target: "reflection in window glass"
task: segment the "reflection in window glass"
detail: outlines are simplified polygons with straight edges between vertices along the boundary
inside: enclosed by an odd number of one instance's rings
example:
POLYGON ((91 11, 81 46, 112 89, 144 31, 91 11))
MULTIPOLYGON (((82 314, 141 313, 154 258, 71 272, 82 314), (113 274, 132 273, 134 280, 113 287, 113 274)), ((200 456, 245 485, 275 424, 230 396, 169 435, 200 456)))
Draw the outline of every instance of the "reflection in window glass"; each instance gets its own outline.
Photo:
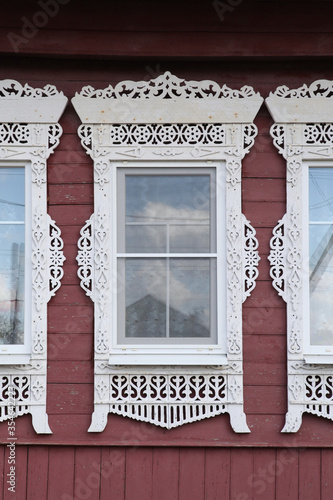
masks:
POLYGON ((25 200, 24 189, 25 185, 24 168, 10 168, 0 167, 0 344, 24 344, 24 296, 25 250, 25 200))
POLYGON ((207 175, 202 173, 194 174, 192 169, 188 175, 164 175, 162 168, 157 175, 143 173, 136 175, 126 173, 125 169, 124 184, 120 190, 122 203, 118 207, 123 223, 118 225, 118 252, 122 254, 118 259, 118 277, 122 276, 123 280, 118 297, 118 329, 125 332, 125 338, 147 339, 158 339, 167 343, 179 339, 190 339, 194 342, 211 342, 216 340, 216 319, 211 316, 216 314, 216 305, 211 302, 216 300, 216 255, 211 256, 216 250, 215 225, 215 198, 211 195, 212 183, 214 178, 212 169, 207 169, 207 175))
POLYGON ((309 168, 309 254, 310 288, 310 341, 312 345, 333 345, 333 195, 333 168, 309 168))
POLYGON ((141 248, 146 248, 151 252, 204 252, 215 251, 211 249, 210 234, 210 175, 126 175, 126 252, 139 252, 141 248))

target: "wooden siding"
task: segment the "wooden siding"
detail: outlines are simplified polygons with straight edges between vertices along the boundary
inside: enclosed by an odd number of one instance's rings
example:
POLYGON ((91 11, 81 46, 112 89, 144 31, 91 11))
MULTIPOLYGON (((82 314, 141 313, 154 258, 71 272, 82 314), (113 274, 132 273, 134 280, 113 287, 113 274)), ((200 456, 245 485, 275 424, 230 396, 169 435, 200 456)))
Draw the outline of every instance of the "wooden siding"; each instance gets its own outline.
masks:
MULTIPOLYGON (((0 483, 0 496, 5 500, 39 499, 50 500, 243 500, 331 500, 333 484, 332 468, 333 464, 333 449, 326 450, 298 448, 266 449, 222 448, 218 449, 206 448, 197 448, 105 447, 22 446, 17 446, 16 451, 16 493, 9 492, 6 478, 0 483)), ((6 475, 8 472, 7 451, 3 446, 0 450, 0 462, 6 475)))
MULTIPOLYGON (((60 121, 64 131, 60 144, 48 162, 48 210, 61 229, 65 245, 65 273, 62 286, 48 306, 48 373, 47 406, 52 435, 36 435, 29 415, 16 419, 16 494, 8 492, 8 435, 6 421, 0 424, 0 499, 99 500, 331 500, 333 485, 333 422, 306 414, 298 434, 281 434, 287 405, 286 370, 286 306, 272 288, 267 258, 272 229, 285 212, 285 162, 274 147, 268 132, 272 122, 264 105, 255 121, 260 131, 254 146, 243 162, 243 212, 256 229, 260 245, 260 273, 256 289, 243 306, 244 386, 245 411, 251 434, 236 434, 231 430, 228 414, 168 431, 111 414, 104 433, 87 433, 93 409, 93 305, 80 288, 76 272, 76 246, 80 230, 93 211, 93 163, 83 150, 76 132, 80 122, 70 103, 60 121)), ((12 78, 36 87, 53 84, 70 99, 87 84, 100 89, 125 79, 148 80, 167 70, 181 77, 198 80, 211 79, 234 88, 250 85, 265 98, 281 84, 294 88, 318 79, 333 79, 332 1, 272 0, 228 0, 216 2, 209 0, 120 0, 92 2, 75 0, 43 0, 27 2, 21 0, 6 4, 0 23, 0 79, 12 78), (59 12, 46 18, 38 14, 46 3, 59 6, 59 12), (232 6, 223 15, 220 4, 232 6)))
MULTIPOLYGON (((243 212, 256 228, 260 244, 260 274, 256 289, 243 306, 244 372, 244 390, 245 410, 251 435, 236 434, 231 430, 228 414, 168 431, 110 414, 106 430, 101 433, 87 433, 93 408, 93 304, 80 287, 76 272, 76 245, 80 229, 93 211, 93 174, 92 161, 83 150, 76 132, 80 121, 69 103, 60 122, 64 130, 59 146, 48 161, 48 211, 61 228, 65 246, 65 275, 60 289, 48 306, 48 375, 47 408, 52 435, 38 436, 33 432, 30 415, 18 418, 16 424, 18 441, 23 444, 113 445, 118 446, 148 445, 155 446, 211 446, 274 447, 333 446, 333 427, 331 421, 305 414, 301 430, 296 435, 281 434, 287 407, 286 376, 286 323, 285 304, 272 287, 267 258, 272 228, 285 212, 285 161, 273 146, 269 131, 272 121, 264 105, 255 121, 260 132, 249 155, 244 159, 243 174, 243 212)), ((236 63, 150 62, 73 61, 26 58, 19 65, 13 59, 3 58, 0 70, 0 78, 14 78, 38 87, 52 82, 70 98, 86 84, 101 88, 124 79, 141 80, 156 76, 157 72, 168 70, 187 79, 212 79, 236 88, 250 84, 265 97, 279 85, 296 87, 320 78, 333 79, 333 69, 327 61, 317 61, 309 72, 308 64, 300 61, 236 63)), ((4 422, 0 427, 0 439, 5 443, 7 426, 4 422)))
POLYGON ((135 0, 120 0, 92 2, 87 0, 44 0, 27 2, 22 1, 6 4, 6 11, 2 13, 0 33, 1 44, 0 53, 13 53, 25 54, 111 58, 137 58, 158 57, 199 58, 290 57, 333 56, 332 25, 333 4, 328 0, 312 2, 308 0, 182 0, 147 0, 143 3, 135 0))

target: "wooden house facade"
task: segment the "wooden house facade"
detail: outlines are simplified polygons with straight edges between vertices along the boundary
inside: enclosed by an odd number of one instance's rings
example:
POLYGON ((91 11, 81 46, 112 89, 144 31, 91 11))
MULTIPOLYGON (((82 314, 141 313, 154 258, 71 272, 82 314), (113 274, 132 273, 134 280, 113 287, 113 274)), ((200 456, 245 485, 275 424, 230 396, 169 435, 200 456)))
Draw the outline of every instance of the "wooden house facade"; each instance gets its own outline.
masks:
MULTIPOLYGON (((38 0, 4 5, 0 23, 1 81, 9 80, 36 89, 56 86, 47 99, 58 93, 68 99, 55 119, 43 118, 40 127, 60 124, 63 133, 48 132, 47 152, 45 177, 40 177, 48 214, 55 224, 53 231, 60 230, 58 242, 63 242, 61 267, 47 301, 43 301, 47 322, 45 352, 35 350, 39 363, 28 371, 34 393, 40 395, 36 377, 40 366, 45 367, 44 417, 25 410, 13 420, 4 415, 0 424, 0 491, 3 499, 92 500, 331 500, 333 485, 333 424, 332 419, 333 391, 329 355, 320 363, 312 357, 297 379, 290 364, 303 361, 303 352, 291 349, 293 296, 286 291, 292 280, 282 272, 272 257, 278 233, 272 233, 286 213, 292 215, 291 202, 298 202, 287 186, 297 186, 297 175, 314 153, 297 166, 293 161, 300 153, 289 148, 309 147, 299 139, 292 142, 290 129, 299 122, 284 116, 277 119, 267 98, 271 95, 283 99, 276 107, 284 110, 283 95, 275 94, 277 88, 306 89, 298 95, 310 100, 312 82, 333 82, 333 6, 330 1, 252 0, 118 1, 38 0), (88 100, 94 90, 140 82, 150 91, 149 82, 160 82, 165 74, 176 76, 183 86, 209 81, 236 91, 251 87, 250 94, 241 96, 243 101, 257 95, 261 98, 252 120, 235 117, 236 127, 253 123, 257 130, 249 149, 235 139, 231 146, 244 148, 235 188, 239 189, 239 214, 243 214, 255 232, 260 260, 251 263, 260 271, 241 307, 242 357, 231 357, 225 363, 241 362, 241 405, 246 423, 232 425, 229 410, 177 425, 158 425, 147 418, 133 418, 111 410, 103 414, 104 424, 89 430, 94 412, 97 416, 96 392, 100 373, 95 368, 102 358, 95 342, 102 323, 96 321, 98 311, 82 283, 87 276, 79 276, 78 244, 85 226, 98 207, 96 194, 102 183, 95 175, 100 155, 113 154, 112 145, 104 143, 98 127, 113 125, 112 119, 91 118, 98 95, 91 98, 93 110, 85 123, 79 112, 78 95, 88 100), (325 377, 325 403, 306 395, 320 390, 315 377, 325 377), (286 414, 295 408, 300 391, 308 400, 286 426, 286 414), (285 129, 284 143, 270 131, 275 122, 285 129), (83 129, 90 126, 93 136, 86 149, 83 129), (278 284, 279 268, 286 288, 278 284), (297 389, 304 377, 308 389, 297 389), (51 133, 56 137, 51 148, 51 133)), ((19 359, 8 372, 8 361, 2 366, 1 406, 8 406, 8 377, 24 376, 25 362, 19 359)), ((315 111, 300 123, 333 123, 330 104, 314 104, 315 111)), ((9 87, 17 96, 18 86, 6 84, 0 100, 0 124, 15 122, 8 116, 21 105, 2 104, 9 87)), ((0 129, 0 167, 16 160, 5 154, 16 144, 5 137, 9 130, 0 129)), ((321 134, 315 154, 327 148, 321 161, 333 161, 331 131, 321 134)), ((181 161, 172 152, 172 142, 166 146, 159 161, 181 161)), ((312 96, 329 100, 332 92, 317 85, 312 96)), ((215 376, 201 360, 195 376, 215 376)), ((25 145, 23 158, 35 158, 37 146, 25 145)), ((17 117, 15 123, 38 124, 38 119, 17 117)), ((88 271, 98 272, 95 256, 90 257, 88 271)), ((230 119, 211 120, 213 124, 233 123, 230 119)), ((161 123, 172 123, 172 112, 161 123)), ((146 110, 140 123, 149 123, 146 110)), ((136 144, 127 147, 134 152, 140 147, 136 144)), ((126 374, 126 363, 122 362, 121 374, 126 374)), ((289 257, 280 252, 281 262, 289 257)), ((138 156, 133 158, 143 168, 138 156)))

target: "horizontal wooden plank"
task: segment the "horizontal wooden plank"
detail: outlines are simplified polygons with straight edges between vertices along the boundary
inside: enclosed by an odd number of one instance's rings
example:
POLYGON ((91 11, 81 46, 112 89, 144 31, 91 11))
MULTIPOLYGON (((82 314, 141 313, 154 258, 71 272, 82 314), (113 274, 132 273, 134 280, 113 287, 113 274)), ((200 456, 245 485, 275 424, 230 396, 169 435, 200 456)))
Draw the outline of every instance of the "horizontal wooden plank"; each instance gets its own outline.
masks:
POLYGON ((185 0, 180 4, 173 0, 169 2, 155 2, 151 0, 146 0, 139 6, 134 0, 114 1, 111 6, 104 3, 93 5, 89 2, 80 3, 79 0, 72 0, 64 5, 57 3, 44 2, 23 4, 21 0, 16 7, 8 10, 4 14, 2 24, 8 28, 24 29, 29 22, 40 28, 56 30, 68 30, 74 28, 83 30, 142 31, 185 31, 262 32, 316 32, 321 26, 323 32, 331 32, 332 28, 329 19, 332 14, 332 6, 327 2, 316 2, 321 6, 314 9, 312 3, 308 0, 303 3, 301 16, 298 3, 290 2, 266 2, 262 1, 250 2, 210 2, 185 0))
POLYGON ((286 386, 287 380, 287 368, 286 363, 269 363, 249 361, 246 360, 244 363, 244 384, 247 386, 251 386, 262 385, 264 381, 267 386, 276 385, 282 386, 286 386))
POLYGON ((251 221, 252 225, 256 228, 261 227, 269 227, 273 228, 277 225, 278 221, 282 218, 286 211, 286 206, 284 202, 276 202, 272 201, 256 202, 244 201, 242 205, 242 210, 247 219, 251 221))
POLYGON ((75 210, 72 210, 69 206, 63 205, 53 205, 48 207, 48 212, 52 219, 54 219, 59 226, 65 225, 66 226, 72 225, 75 226, 80 226, 82 227, 92 214, 94 210, 92 205, 75 205, 75 210), (69 219, 69 214, 71 216, 69 219))
POLYGON ((55 333, 48 335, 48 361, 56 360, 57 361, 64 360, 87 361, 87 360, 91 361, 93 350, 93 335, 82 333, 78 334, 74 333, 55 333))
POLYGON ((271 151, 270 142, 273 140, 269 137, 265 136, 265 143, 263 146, 261 140, 262 136, 257 138, 249 154, 244 158, 242 168, 243 179, 248 178, 265 178, 263 177, 285 179, 286 175, 286 163, 283 157, 279 155, 277 150, 271 151))
POLYGON ((286 308, 272 308, 263 306, 265 307, 243 307, 243 334, 247 335, 252 334, 269 334, 286 335, 286 308))
POLYGON ((93 303, 91 302, 86 306, 59 306, 49 305, 48 310, 48 333, 53 334, 78 334, 76 333, 84 334, 93 333, 93 324, 94 310, 93 303))
POLYGON ((254 333, 250 335, 244 335, 243 341, 244 353, 244 359, 247 362, 280 363, 285 363, 287 358, 286 345, 286 335, 272 335, 268 334, 260 335, 254 333))
POLYGON ((65 205, 63 204, 74 205, 79 204, 81 205, 86 204, 91 205, 93 202, 93 184, 84 184, 50 184, 48 191, 48 200, 49 206, 54 205, 65 205))
POLYGON ((48 383, 48 401, 47 410, 48 414, 69 414, 73 415, 84 414, 91 414, 93 410, 93 383, 89 384, 85 384, 81 383, 77 384, 61 384, 59 383, 53 384, 48 383))
POLYGON ((286 387, 261 385, 263 386, 244 386, 244 410, 247 415, 254 414, 272 414, 274 415, 281 414, 285 415, 287 409, 286 398, 286 387))
POLYGON ((79 360, 71 361, 58 361, 48 360, 48 383, 53 384, 81 384, 93 383, 93 364, 91 360, 87 361, 77 361, 79 360))
POLYGON ((266 202, 269 200, 269 202, 286 202, 286 184, 284 179, 266 179, 248 178, 244 178, 242 184, 242 194, 244 202, 257 202, 261 201, 266 202))
POLYGON ((63 184, 63 185, 80 183, 84 184, 93 182, 93 171, 92 164, 84 163, 74 163, 70 161, 70 158, 64 158, 64 161, 60 163, 54 163, 49 160, 48 163, 48 181, 49 185, 56 184, 63 184))
MULTIPOLYGON (((18 438, 18 445, 25 444, 48 445, 101 446, 109 447, 120 446, 126 448, 136 446, 150 446, 177 447, 181 446, 218 448, 225 447, 277 447, 281 449, 291 449, 309 447, 331 449, 333 440, 333 427, 331 421, 304 413, 301 430, 295 434, 281 434, 285 419, 283 414, 274 415, 270 414, 247 414, 247 420, 251 434, 237 434, 232 431, 228 415, 223 415, 187 425, 167 431, 161 428, 114 415, 109 415, 106 429, 101 433, 86 433, 91 421, 91 414, 67 414, 63 413, 49 415, 49 422, 53 435, 37 435, 31 426, 31 415, 25 415, 16 419, 16 434, 18 438)), ((7 444, 8 430, 7 422, 0 422, 0 443, 7 444)))
POLYGON ((305 58, 314 57, 331 57, 333 53, 333 47, 329 36, 325 33, 309 33, 305 36, 301 33, 260 33, 253 33, 183 32, 175 32, 165 33, 132 31, 130 36, 125 32, 54 30, 39 30, 35 37, 25 38, 17 32, 10 32, 5 28, 0 28, 0 37, 3 41, 0 50, 0 54, 44 55, 76 57, 121 58, 129 57, 143 59, 148 57, 161 58, 175 57, 184 59, 196 57, 215 58, 262 58, 301 57, 305 58))

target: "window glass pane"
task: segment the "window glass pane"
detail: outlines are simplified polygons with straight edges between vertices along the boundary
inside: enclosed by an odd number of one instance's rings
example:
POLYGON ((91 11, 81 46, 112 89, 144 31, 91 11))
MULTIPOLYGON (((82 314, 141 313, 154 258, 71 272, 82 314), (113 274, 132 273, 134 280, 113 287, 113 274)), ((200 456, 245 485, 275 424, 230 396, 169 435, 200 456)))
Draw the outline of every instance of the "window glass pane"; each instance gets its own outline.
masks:
POLYGON ((328 168, 309 168, 309 221, 333 221, 333 168, 328 168))
POLYGON ((5 167, 0 167, 0 221, 25 221, 25 185, 24 168, 22 167, 13 168, 5 167))
POLYGON ((167 247, 166 244, 166 226, 157 224, 151 225, 149 224, 141 225, 134 224, 126 226, 126 251, 134 253, 157 253, 166 252, 167 247))
MULTIPOLYGON (((166 259, 142 259, 128 258, 126 259, 119 259, 119 274, 125 276, 125 294, 126 328, 126 337, 134 337, 138 338, 147 337, 166 337, 166 302, 167 298, 166 273, 166 259)), ((121 299, 120 304, 121 309, 121 299)))
POLYGON ((210 337, 210 323, 211 309, 210 305, 211 287, 211 280, 210 259, 202 258, 197 259, 170 259, 170 307, 169 312, 170 316, 169 320, 170 324, 170 337, 210 337))
POLYGON ((23 224, 0 224, 0 344, 24 344, 24 245, 25 237, 23 224))
POLYGON ((125 190, 126 202, 126 252, 140 252, 142 248, 153 249, 149 252, 205 252, 214 251, 211 244, 210 228, 211 224, 211 204, 210 175, 126 175, 126 186, 125 190), (152 224, 159 224, 154 228, 152 224), (135 223, 135 230, 132 228, 135 223))
POLYGON ((181 225, 173 224, 175 225, 170 225, 169 231, 170 243, 170 252, 177 253, 182 253, 186 252, 191 253, 206 253, 210 252, 210 247, 209 243, 210 239, 210 228, 208 224, 204 225, 194 225, 192 224, 186 225, 186 219, 185 224, 181 225))
POLYGON ((125 330, 125 338, 168 339, 210 339, 215 336, 215 332, 216 318, 216 313, 212 303, 212 297, 216 297, 216 259, 200 258, 163 259, 151 258, 119 258, 118 263, 119 291, 118 298, 119 331, 125 330))
POLYGON ((333 224, 324 224, 333 221, 333 168, 309 168, 309 218, 311 222, 309 228, 309 265, 310 281, 309 285, 310 291, 310 343, 313 345, 333 345, 333 232, 333 224))

